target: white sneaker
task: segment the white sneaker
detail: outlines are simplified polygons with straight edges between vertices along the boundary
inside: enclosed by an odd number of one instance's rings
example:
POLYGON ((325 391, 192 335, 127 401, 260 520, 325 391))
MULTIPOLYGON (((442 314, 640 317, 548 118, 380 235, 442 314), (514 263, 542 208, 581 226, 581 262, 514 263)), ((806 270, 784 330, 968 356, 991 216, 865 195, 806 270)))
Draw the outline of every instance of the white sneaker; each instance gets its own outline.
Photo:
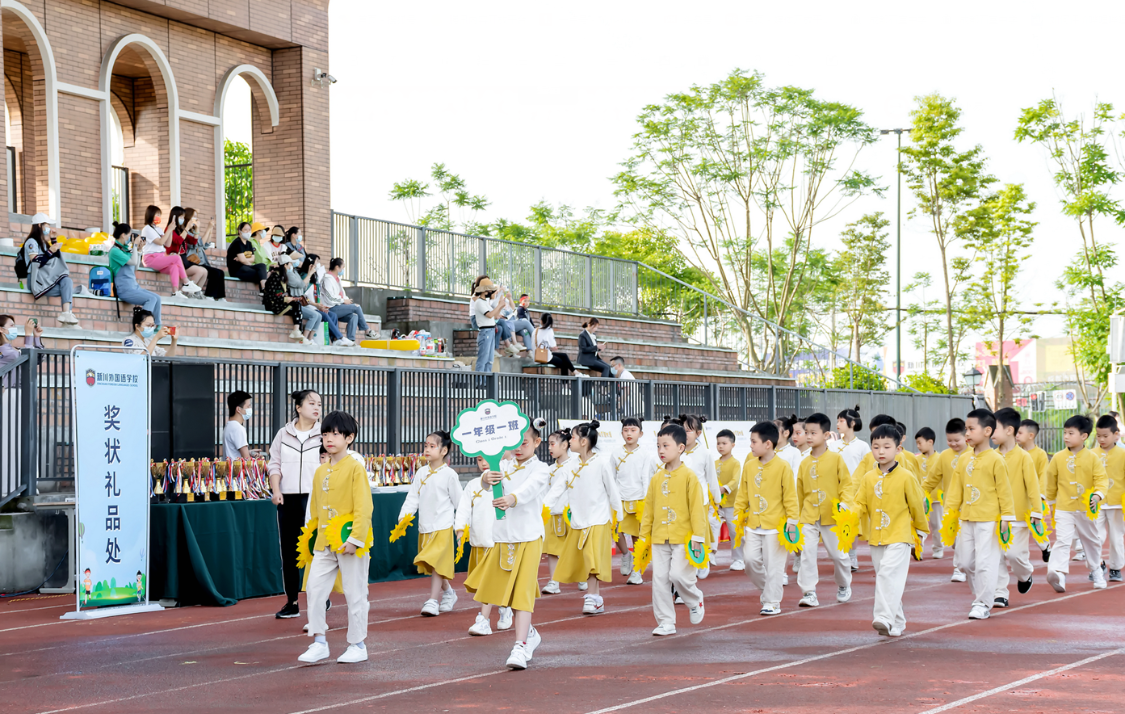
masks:
POLYGON ((514 670, 523 670, 527 668, 527 664, 528 658, 524 644, 517 642, 514 646, 506 663, 507 667, 514 670))
POLYGON ((305 346, 313 346, 315 343, 309 339, 302 336, 299 342, 300 345, 305 346))
POLYGON ((334 346, 343 347, 352 347, 356 344, 345 337, 333 342, 334 346))
POLYGON ((64 312, 60 312, 57 319, 60 324, 69 325, 78 325, 79 321, 73 314, 71 310, 64 312))
POLYGON ((578 583, 577 589, 582 592, 584 592, 588 590, 588 582, 586 581, 581 581, 583 582, 578 583))
POLYGON ((840 587, 838 589, 836 598, 838 603, 845 603, 849 601, 852 595, 852 591, 850 587, 840 587))
POLYGON ((982 620, 989 619, 990 615, 990 610, 986 607, 977 605, 979 606, 973 606, 968 616, 969 619, 982 620))
POLYGON ((886 636, 890 636, 891 629, 889 624, 885 622, 878 620, 874 620, 872 623, 872 627, 881 635, 886 636))
POLYGON ((309 663, 315 663, 327 659, 330 655, 328 644, 314 641, 304 653, 298 657, 300 662, 309 663))
POLYGON ((626 583, 632 585, 640 585, 644 583, 643 578, 640 572, 634 571, 630 573, 626 583))
POLYGON ((529 661, 533 658, 533 654, 536 648, 538 647, 542 640, 536 628, 532 626, 529 630, 528 638, 524 645, 525 652, 529 661))
POLYGON ((214 302, 217 303, 222 304, 226 304, 229 302, 224 298, 213 298, 214 302))
POLYGON ((187 297, 182 291, 178 290, 173 292, 170 296, 172 298, 186 299, 187 297))
POLYGON ((745 571, 745 565, 744 561, 737 560, 732 562, 729 568, 730 571, 745 571))
POLYGON ((475 623, 468 630, 469 634, 473 636, 488 636, 492 634, 492 630, 488 619, 478 612, 475 623))
POLYGON ((962 570, 955 568, 952 573, 951 582, 966 582, 966 576, 962 570))
POLYGON ((705 568, 699 570, 696 577, 700 580, 706 579, 709 576, 711 568, 710 561, 705 568))
POLYGON ((768 616, 779 615, 781 612, 780 605, 771 603, 762 607, 760 611, 760 615, 764 616, 768 616))
POLYGON ((1064 593, 1066 590, 1066 575, 1058 571, 1048 570, 1046 577, 1046 580, 1057 593, 1064 593))
POLYGON ((584 596, 583 614, 591 615, 602 614, 605 612, 603 597, 587 594, 589 595, 584 596))
POLYGON ((309 624, 306 623, 303 627, 303 632, 305 632, 307 633, 309 629, 309 624))
POLYGON ((1072 562, 1083 562, 1087 559, 1084 550, 1079 550, 1071 558, 1072 562))
POLYGON ((652 636, 667 636, 676 634, 676 629, 674 625, 668 624, 661 624, 652 631, 652 636))
POLYGON ((453 608, 458 599, 456 591, 451 587, 450 587, 442 592, 439 608, 439 612, 450 612, 453 608))
POLYGON ((786 572, 783 576, 782 585, 784 586, 788 586, 789 584, 789 576, 786 572))
POLYGON ((801 554, 800 551, 797 551, 793 560, 791 568, 792 572, 796 575, 799 571, 799 567, 801 554))
POLYGON ((203 290, 192 281, 190 279, 181 285, 181 292, 186 295, 193 296, 203 290))
POLYGON ((698 605, 694 607, 689 606, 689 617, 691 624, 698 624, 703 621, 705 613, 704 603, 701 600, 698 605))
POLYGON ((856 573, 859 569, 859 562, 857 553, 854 552, 850 554, 851 556, 851 571, 856 573))
POLYGON ((629 575, 632 571, 633 558, 633 554, 631 551, 627 551, 622 555, 620 567, 620 574, 623 576, 629 575))
POLYGON ((1093 586, 1094 590, 1107 588, 1107 582, 1104 574, 1100 567, 1093 572, 1093 586))
POLYGON ((816 593, 813 591, 805 592, 799 603, 799 607, 818 607, 819 603, 816 593))
POLYGON ((92 295, 85 284, 80 284, 74 292, 74 295, 79 296, 87 296, 92 295))
POLYGON ((428 599, 424 604, 421 610, 421 615, 429 617, 436 616, 440 613, 439 602, 435 599, 428 599))
POLYGON ((545 585, 541 589, 541 594, 560 594, 560 587, 558 582, 551 580, 545 585))
POLYGON ((680 595, 676 595, 674 599, 674 604, 678 605, 685 604, 685 602, 680 595))
POLYGON ((942 559, 944 556, 944 549, 934 549, 932 552, 932 559, 942 559))
POLYGON ((303 334, 300 329, 296 325, 293 329, 289 334, 290 339, 295 340, 299 340, 303 339, 303 334))
POLYGON ((365 646, 355 644, 351 644, 341 656, 337 658, 336 662, 342 664, 363 662, 368 660, 368 654, 365 646))
POLYGON ((504 631, 511 629, 513 625, 514 617, 512 608, 508 607, 501 607, 499 610, 499 618, 497 628, 497 630, 504 631))

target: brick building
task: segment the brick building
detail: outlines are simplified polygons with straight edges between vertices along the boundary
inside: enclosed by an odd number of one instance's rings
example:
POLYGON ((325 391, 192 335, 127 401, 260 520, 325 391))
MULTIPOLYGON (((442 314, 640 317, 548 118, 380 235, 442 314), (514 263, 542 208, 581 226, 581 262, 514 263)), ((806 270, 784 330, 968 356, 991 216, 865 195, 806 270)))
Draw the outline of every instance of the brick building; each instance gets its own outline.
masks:
POLYGON ((5 73, 2 87, 7 117, 8 170, 0 173, 9 202, 9 234, 19 244, 32 214, 45 211, 65 233, 79 235, 94 227, 109 229, 114 217, 114 198, 128 196, 130 223, 139 228, 146 205, 195 207, 203 216, 215 216, 221 232, 225 213, 223 145, 224 101, 231 83, 240 75, 252 88, 254 218, 266 224, 301 225, 309 247, 328 253, 330 214, 328 84, 316 81, 315 71, 328 71, 328 0, 0 0, 5 73), (110 163, 113 141, 124 146, 122 169, 110 163), (127 192, 121 185, 127 169, 127 192))

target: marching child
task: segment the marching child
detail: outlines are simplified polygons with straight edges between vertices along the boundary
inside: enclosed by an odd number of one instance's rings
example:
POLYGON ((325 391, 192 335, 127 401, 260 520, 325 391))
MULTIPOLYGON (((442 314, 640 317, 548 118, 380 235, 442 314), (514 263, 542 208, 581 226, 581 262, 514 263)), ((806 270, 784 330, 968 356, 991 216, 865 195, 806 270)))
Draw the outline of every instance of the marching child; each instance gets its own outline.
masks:
POLYGON ((793 436, 791 440, 792 445, 797 449, 801 455, 802 459, 808 455, 810 448, 807 443, 807 438, 805 432, 805 419, 798 417, 794 425, 793 436))
MULTIPOLYGON (((869 449, 863 456, 858 466, 853 468, 851 474, 853 483, 858 485, 861 477, 874 469, 876 465, 873 453, 869 449)), ((917 476, 917 461, 912 455, 902 449, 900 437, 900 444, 895 457, 895 461, 917 476)), ((905 428, 899 428, 898 424, 894 418, 885 414, 877 414, 871 420, 869 428, 872 433, 880 426, 889 425, 899 429, 901 438, 905 434, 905 428)), ((858 539, 866 540, 869 525, 866 518, 860 518, 858 539)), ((858 571, 858 556, 855 544, 853 544, 850 554, 852 572, 858 571)))
MULTIPOLYGON (((482 483, 482 476, 490 470, 483 456, 476 456, 477 466, 482 474, 470 480, 462 492, 455 517, 454 528, 459 542, 464 543, 465 536, 469 538, 470 553, 467 578, 486 560, 488 551, 494 544, 492 537, 493 525, 496 521, 495 510, 492 505, 492 489, 482 483)), ((483 603, 474 623, 467 632, 474 636, 487 636, 492 634, 490 619, 492 604, 483 603)), ((513 615, 511 607, 501 607, 497 630, 509 630, 513 623, 513 615)), ((475 590, 465 586, 468 593, 475 594, 475 590)))
POLYGON ((618 524, 618 550, 621 554, 620 573, 628 577, 627 584, 638 585, 643 584, 642 573, 635 570, 630 538, 638 538, 640 531, 640 519, 644 514, 638 515, 638 505, 642 509, 649 482, 658 467, 650 450, 640 449, 639 442, 643 434, 642 421, 639 417, 627 417, 621 421, 624 444, 613 449, 610 456, 622 502, 624 517, 618 524))
POLYGON ((503 483, 505 495, 491 501, 491 506, 505 510, 504 517, 493 523, 493 547, 484 554, 483 560, 466 579, 466 587, 475 589, 475 601, 502 607, 510 607, 515 611, 514 622, 516 642, 505 665, 512 669, 525 669, 542 638, 532 625, 533 606, 539 593, 537 577, 544 533, 542 514, 544 494, 549 478, 547 465, 537 459, 535 453, 541 442, 541 432, 534 424, 529 427, 520 446, 514 450, 514 460, 504 464, 502 472, 489 471, 481 477, 481 484, 491 489, 497 483, 503 483))
POLYGON ((789 465, 795 477, 798 472, 803 458, 799 449, 791 443, 795 428, 797 417, 793 416, 776 418, 774 422, 779 431, 779 447, 776 452, 777 456, 783 458, 789 465))
POLYGON ((1092 420, 1083 415, 1076 415, 1064 421, 1063 440, 1066 448, 1053 456, 1047 467, 1046 499, 1054 505, 1056 538, 1046 577, 1048 582, 1056 592, 1065 592, 1072 540, 1079 539, 1088 555, 1086 561, 1095 589, 1104 589, 1107 585, 1097 554, 1101 553, 1104 535, 1095 522, 1087 516, 1090 510, 1098 507, 1108 491, 1108 476, 1100 458, 1084 447, 1093 426, 1092 420))
POLYGON ((901 434, 895 425, 879 426, 873 433, 871 441, 876 467, 862 476, 856 489, 853 507, 862 519, 871 519, 871 529, 868 535, 876 580, 872 627, 883 636, 900 637, 905 630, 906 620, 902 604, 902 596, 907 578, 916 535, 921 538, 928 530, 922 490, 913 474, 895 460, 901 441, 901 434))
MULTIPOLYGON (((563 496, 552 508, 548 509, 548 516, 545 522, 546 529, 543 550, 547 557, 549 576, 549 581, 541 590, 541 594, 560 594, 560 587, 554 575, 569 529, 565 513, 569 503, 568 497, 563 496)), ((552 460, 549 467, 549 487, 554 485, 558 480, 564 480, 569 473, 567 466, 573 456, 568 449, 572 430, 565 428, 552 433, 548 438, 548 449, 552 460)), ((579 592, 587 590, 588 583, 584 581, 577 584, 579 592)))
POLYGON ((722 429, 716 437, 716 447, 721 457, 715 462, 722 498, 720 505, 720 515, 727 524, 731 545, 732 562, 729 571, 745 571, 742 545, 735 545, 735 532, 736 526, 733 507, 743 465, 732 454, 736 439, 735 435, 730 429, 722 429))
POLYGON ((916 432, 915 443, 918 450, 917 456, 922 465, 924 475, 928 474, 929 470, 933 463, 937 459, 938 455, 935 449, 936 435, 934 431, 929 427, 923 427, 916 432))
POLYGON ((945 497, 946 513, 958 513, 959 524, 957 542, 962 567, 968 578, 974 598, 969 614, 970 619, 988 619, 995 600, 995 589, 1001 561, 1001 552, 998 537, 1010 538, 1015 512, 1012 489, 1005 462, 990 443, 996 428, 996 419, 988 409, 973 409, 966 418, 966 439, 969 449, 960 460, 945 497))
POLYGON ((787 551, 780 541, 779 528, 785 528, 790 540, 796 540, 799 514, 794 478, 787 463, 776 456, 774 449, 779 437, 777 427, 771 422, 758 422, 751 430, 751 456, 746 460, 735 503, 736 521, 745 523, 744 546, 748 578, 760 590, 761 616, 779 615, 783 591, 783 580, 787 551))
POLYGON ((367 585, 370 557, 366 552, 360 557, 357 549, 367 549, 373 507, 368 476, 362 465, 348 455, 348 448, 358 433, 358 424, 352 416, 342 411, 332 411, 321 422, 322 444, 329 454, 329 463, 320 465, 315 474, 308 504, 310 517, 307 526, 316 530, 315 549, 307 577, 308 631, 315 641, 298 659, 306 663, 318 662, 330 657, 326 639, 326 604, 339 571, 348 606, 347 650, 337 659, 338 664, 367 661, 368 656, 365 646, 368 620, 367 585), (333 520, 349 513, 352 517, 350 536, 334 550, 329 544, 328 529, 333 520))
POLYGON ((1012 538, 1007 551, 1002 553, 993 607, 1008 607, 1010 594, 1009 589, 1012 573, 1016 576, 1018 593, 1024 594, 1031 588, 1033 568, 1029 558, 1029 519, 1042 523, 1042 501, 1039 489, 1039 480, 1031 456, 1016 444, 1016 435, 1021 422, 1019 412, 1009 407, 998 410, 995 414, 997 425, 993 440, 997 446, 996 450, 1004 457, 1013 497, 1015 521, 1011 525, 1012 538))
POLYGON ((838 413, 836 425, 841 438, 835 441, 830 442, 830 447, 844 458, 849 470, 853 473, 865 455, 871 451, 869 445, 858 438, 857 433, 862 430, 863 424, 858 404, 854 409, 846 409, 838 413))
POLYGON ((722 499, 714 460, 710 451, 702 442, 703 425, 707 420, 705 416, 682 414, 676 421, 684 428, 687 442, 682 461, 697 477, 704 492, 709 497, 708 516, 710 531, 708 540, 709 554, 708 566, 699 572, 698 579, 704 579, 709 575, 710 565, 717 562, 717 548, 721 521, 718 515, 718 505, 722 499))
POLYGON ((833 505, 835 501, 847 502, 850 498, 852 480, 846 464, 839 454, 828 450, 827 437, 831 424, 827 414, 815 413, 805 419, 805 434, 811 448, 810 455, 801 463, 797 484, 797 496, 800 508, 800 523, 805 535, 800 557, 800 567, 797 580, 803 594, 799 607, 818 607, 816 588, 819 579, 817 564, 817 544, 822 540, 833 565, 837 592, 836 601, 842 603, 851 599, 851 577, 849 553, 839 551, 836 534, 830 529, 836 524, 833 505))
POLYGON ((639 535, 650 545, 653 570, 652 593, 653 610, 658 625, 653 631, 654 637, 676 634, 676 619, 672 587, 688 606, 690 623, 699 624, 704 618, 703 596, 697 585, 697 569, 689 560, 687 550, 692 549, 691 557, 700 562, 707 557, 706 533, 711 529, 707 519, 708 502, 696 476, 682 464, 681 457, 686 448, 686 435, 682 426, 668 423, 658 432, 657 447, 663 467, 652 479, 647 489, 639 535))
POLYGON ((422 457, 428 462, 416 472, 398 516, 399 521, 411 514, 418 513, 418 553, 413 562, 421 574, 430 574, 430 596, 422 606, 421 615, 431 617, 452 610, 457 600, 457 595, 450 583, 454 576, 455 554, 454 520, 462 494, 459 477, 447 464, 452 443, 448 432, 436 431, 426 437, 422 457))
POLYGON ((1099 516, 1099 524, 1108 541, 1108 560, 1102 567, 1108 566, 1108 581, 1119 582, 1123 580, 1121 571, 1125 563, 1125 525, 1122 514, 1122 496, 1125 489, 1125 449, 1118 448, 1119 430, 1117 419, 1111 414, 1100 416, 1096 424, 1096 438, 1099 446, 1094 452, 1100 457, 1107 472, 1108 485, 1106 498, 1102 504, 1099 516))
MULTIPOLYGON (((1035 421, 1030 419, 1023 419, 1017 434, 1017 443, 1032 457, 1039 479, 1041 495, 1045 498, 1046 488, 1046 469, 1051 457, 1034 442, 1040 430, 1039 424, 1035 421)), ((1049 562, 1051 552, 1050 543, 1041 545, 1041 554, 1043 562, 1049 562)))
MULTIPOLYGON (((953 418, 946 423, 945 433, 947 446, 929 466, 922 484, 924 493, 931 495, 931 509, 929 518, 930 532, 933 536, 932 557, 936 559, 942 558, 944 554, 944 546, 939 534, 945 509, 943 501, 949 491, 949 486, 961 456, 966 451, 965 430, 965 422, 959 418, 953 418)), ((966 578, 961 568, 961 559, 954 545, 952 582, 965 582, 966 578)))
POLYGON ((599 582, 612 582, 613 519, 621 521, 624 515, 610 455, 595 452, 600 422, 595 420, 575 426, 571 433, 570 448, 576 456, 568 462, 561 479, 551 485, 545 504, 553 511, 561 499, 569 499, 570 527, 555 570, 554 580, 561 583, 589 581, 589 591, 584 597, 583 614, 593 615, 605 613, 604 602, 599 590, 599 582))

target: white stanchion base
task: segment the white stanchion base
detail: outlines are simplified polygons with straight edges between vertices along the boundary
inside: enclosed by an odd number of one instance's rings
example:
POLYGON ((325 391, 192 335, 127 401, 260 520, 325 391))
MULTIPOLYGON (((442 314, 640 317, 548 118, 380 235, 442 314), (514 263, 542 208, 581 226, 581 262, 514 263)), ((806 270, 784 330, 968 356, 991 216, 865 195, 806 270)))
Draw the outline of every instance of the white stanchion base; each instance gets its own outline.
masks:
POLYGON ((59 619, 66 620, 89 620, 115 616, 148 612, 163 611, 163 607, 156 603, 139 603, 132 605, 116 606, 73 611, 63 614, 59 619))

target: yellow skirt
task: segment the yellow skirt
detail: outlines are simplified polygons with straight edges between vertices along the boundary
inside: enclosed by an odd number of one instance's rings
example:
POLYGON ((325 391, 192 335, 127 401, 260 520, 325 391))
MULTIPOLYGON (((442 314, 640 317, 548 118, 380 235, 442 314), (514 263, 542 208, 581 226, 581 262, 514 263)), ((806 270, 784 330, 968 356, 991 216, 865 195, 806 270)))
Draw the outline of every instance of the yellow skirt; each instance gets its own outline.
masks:
POLYGON ((413 562, 417 566, 419 573, 428 574, 436 572, 443 578, 448 580, 454 578, 454 536, 453 527, 447 529, 424 534, 419 533, 418 547, 419 551, 413 562))
POLYGON ((470 593, 475 593, 476 589, 468 586, 468 577, 483 563, 489 549, 486 547, 471 547, 467 571, 467 576, 465 586, 466 591, 470 593))
POLYGON ((475 593, 474 599, 478 602, 522 611, 533 612, 535 599, 539 597, 538 570, 542 552, 542 540, 513 543, 497 543, 483 554, 483 562, 471 572, 465 583, 466 589, 475 593))
POLYGON ((570 530, 563 515, 552 515, 545 525, 545 536, 543 550, 544 554, 557 557, 561 554, 567 536, 570 530))
POLYGON ((568 534, 555 571, 554 579, 561 583, 575 583, 587 581, 591 576, 596 576, 599 581, 612 582, 612 549, 613 535, 612 526, 607 523, 580 530, 571 528, 568 534))
POLYGON ((636 538, 640 536, 640 522, 635 513, 625 512, 624 517, 618 524, 618 534, 627 534, 636 538))

